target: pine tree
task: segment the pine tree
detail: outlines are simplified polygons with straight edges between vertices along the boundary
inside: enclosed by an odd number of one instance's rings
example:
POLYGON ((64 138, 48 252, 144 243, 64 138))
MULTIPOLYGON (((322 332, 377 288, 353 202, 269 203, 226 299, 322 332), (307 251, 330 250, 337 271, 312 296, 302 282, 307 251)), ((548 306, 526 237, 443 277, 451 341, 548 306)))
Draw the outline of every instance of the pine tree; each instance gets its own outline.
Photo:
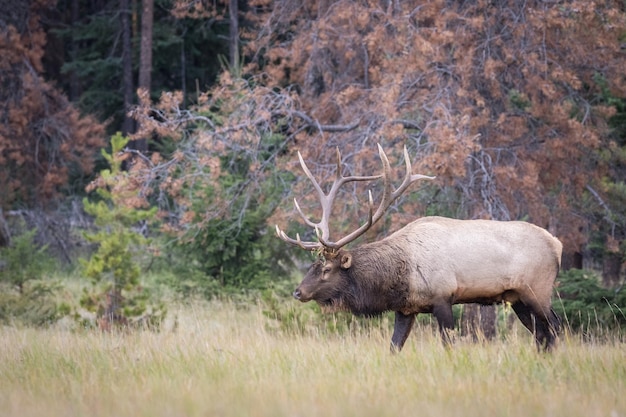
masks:
POLYGON ((97 245, 97 249, 88 260, 82 262, 85 275, 91 279, 93 284, 92 291, 86 290, 81 299, 81 306, 97 314, 98 326, 102 329, 108 330, 115 326, 147 326, 151 328, 158 328, 167 311, 161 302, 151 303, 150 294, 140 283, 141 269, 139 260, 144 254, 150 240, 135 228, 143 222, 148 222, 155 217, 156 208, 143 209, 127 205, 130 194, 125 189, 125 181, 129 178, 121 168, 121 154, 129 139, 118 134, 111 138, 111 154, 103 150, 102 154, 109 164, 111 169, 101 171, 99 178, 93 187, 101 199, 92 202, 84 198, 83 204, 86 212, 94 216, 97 231, 86 234, 87 240, 97 245))

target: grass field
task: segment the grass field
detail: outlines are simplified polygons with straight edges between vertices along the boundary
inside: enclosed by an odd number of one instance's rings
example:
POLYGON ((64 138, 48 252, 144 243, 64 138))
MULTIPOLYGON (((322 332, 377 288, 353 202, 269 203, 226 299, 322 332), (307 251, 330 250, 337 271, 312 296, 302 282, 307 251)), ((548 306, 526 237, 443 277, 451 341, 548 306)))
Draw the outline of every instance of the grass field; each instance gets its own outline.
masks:
POLYGON ((229 303, 213 303, 202 307, 186 307, 177 312, 178 326, 156 333, 107 334, 51 329, 47 330, 0 328, 0 416, 134 416, 474 416, 594 416, 613 417, 626 416, 626 345, 618 342, 582 343, 577 337, 562 337, 556 351, 550 354, 538 354, 531 339, 522 331, 512 332, 508 340, 479 344, 460 341, 449 351, 429 329, 415 329, 402 352, 394 356, 388 352, 389 330, 385 327, 343 335, 323 335, 296 336, 270 331, 260 307, 238 308, 229 303))

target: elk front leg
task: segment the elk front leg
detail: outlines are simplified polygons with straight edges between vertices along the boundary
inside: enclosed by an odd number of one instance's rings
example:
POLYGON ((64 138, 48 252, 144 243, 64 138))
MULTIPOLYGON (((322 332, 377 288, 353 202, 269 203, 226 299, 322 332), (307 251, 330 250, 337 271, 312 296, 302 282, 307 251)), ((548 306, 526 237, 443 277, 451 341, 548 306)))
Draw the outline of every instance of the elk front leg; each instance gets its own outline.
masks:
POLYGON ((394 330, 391 343, 391 352, 396 353, 400 352, 409 335, 415 320, 416 314, 412 314, 406 315, 399 312, 395 312, 395 317, 394 330))

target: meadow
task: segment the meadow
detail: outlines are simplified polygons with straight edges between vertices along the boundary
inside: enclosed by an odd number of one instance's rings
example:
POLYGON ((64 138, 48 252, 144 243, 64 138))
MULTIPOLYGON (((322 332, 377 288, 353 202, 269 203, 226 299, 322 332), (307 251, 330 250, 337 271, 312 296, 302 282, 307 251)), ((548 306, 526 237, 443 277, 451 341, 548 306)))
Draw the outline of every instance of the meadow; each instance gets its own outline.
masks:
POLYGON ((538 353, 529 335, 518 326, 503 339, 481 344, 459 339, 451 349, 445 348, 430 327, 415 328, 400 355, 389 354, 390 329, 388 325, 351 331, 341 335, 318 332, 297 333, 277 331, 258 305, 243 307, 227 302, 214 302, 182 307, 170 313, 177 319, 160 332, 102 333, 94 331, 72 331, 59 326, 49 329, 0 327, 0 417, 107 416, 326 416, 522 416, 615 417, 626 416, 626 345, 620 341, 584 342, 577 336, 563 334, 556 350, 550 354, 538 353))

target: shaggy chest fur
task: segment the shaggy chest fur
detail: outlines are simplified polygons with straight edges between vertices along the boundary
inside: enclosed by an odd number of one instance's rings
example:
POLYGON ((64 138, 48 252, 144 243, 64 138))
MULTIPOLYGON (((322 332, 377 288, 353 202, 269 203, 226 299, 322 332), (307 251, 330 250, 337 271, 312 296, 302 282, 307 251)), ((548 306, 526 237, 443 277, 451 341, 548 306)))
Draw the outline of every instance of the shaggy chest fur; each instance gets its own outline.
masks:
POLYGON ((401 257, 390 254, 376 257, 357 252, 353 252, 354 266, 342 274, 347 283, 347 290, 341 294, 340 304, 346 309, 357 315, 377 315, 387 311, 399 311, 405 307, 410 297, 410 289, 407 264, 401 257))

